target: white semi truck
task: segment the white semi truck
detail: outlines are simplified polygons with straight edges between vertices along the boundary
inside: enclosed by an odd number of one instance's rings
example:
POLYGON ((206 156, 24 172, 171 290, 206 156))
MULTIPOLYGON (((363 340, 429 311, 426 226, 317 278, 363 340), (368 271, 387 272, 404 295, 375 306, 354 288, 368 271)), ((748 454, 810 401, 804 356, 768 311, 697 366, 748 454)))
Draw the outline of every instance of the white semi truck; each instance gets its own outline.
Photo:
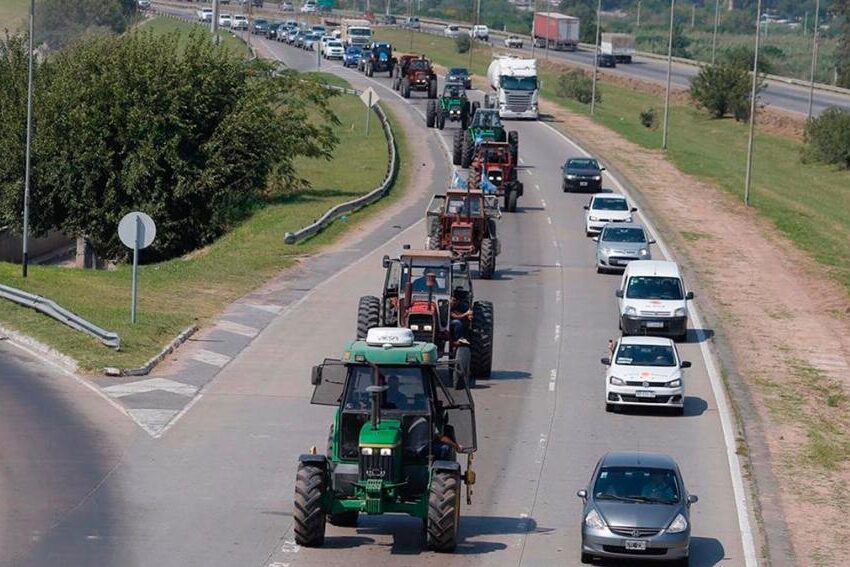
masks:
POLYGON ((498 55, 491 63, 488 70, 488 77, 491 88, 495 91, 496 99, 496 107, 501 118, 538 119, 538 106, 539 86, 538 82, 536 60, 521 58, 509 55, 498 55))
POLYGON ((371 43, 371 38, 372 34, 370 21, 362 19, 342 19, 340 25, 341 34, 340 38, 346 47, 353 46, 365 47, 371 43))

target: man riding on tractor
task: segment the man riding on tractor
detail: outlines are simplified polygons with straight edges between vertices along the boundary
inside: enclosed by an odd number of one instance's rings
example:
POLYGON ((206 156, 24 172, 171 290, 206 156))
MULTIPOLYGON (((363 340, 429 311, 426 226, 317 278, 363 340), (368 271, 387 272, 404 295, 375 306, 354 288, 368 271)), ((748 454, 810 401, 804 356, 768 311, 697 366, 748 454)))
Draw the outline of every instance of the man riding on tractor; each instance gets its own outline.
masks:
POLYGON ((396 65, 396 59, 392 54, 392 46, 388 43, 380 43, 376 42, 371 44, 369 51, 369 56, 365 63, 364 71, 367 76, 372 77, 375 72, 388 72, 389 76, 393 77, 393 71, 396 65))
POLYGON ((503 211, 516 212, 518 197, 522 195, 524 190, 523 185, 517 178, 517 166, 514 152, 509 143, 484 141, 477 146, 470 168, 468 184, 471 189, 484 189, 485 181, 494 188, 497 196, 504 199, 503 211))
POLYGON ((429 101, 426 112, 426 124, 429 128, 434 127, 443 130, 446 120, 453 121, 460 121, 462 130, 466 129, 470 118, 478 107, 477 101, 471 104, 466 95, 466 91, 461 82, 450 82, 445 85, 442 94, 437 101, 429 101))
POLYGON ((311 403, 337 407, 330 430, 326 454, 317 454, 316 447, 299 457, 295 488, 293 516, 295 543, 308 548, 324 545, 326 522, 341 526, 356 526, 359 514, 375 515, 405 513, 421 519, 427 547, 439 552, 452 552, 458 543, 461 500, 461 483, 466 483, 466 505, 471 504, 471 487, 476 481, 470 464, 477 445, 473 398, 468 388, 452 389, 445 387, 437 361, 437 347, 431 343, 415 342, 411 330, 396 328, 372 328, 364 339, 349 343, 341 360, 327 360, 313 368, 311 380, 314 387, 311 403), (456 456, 466 453, 467 471, 462 471, 456 456))
POLYGON ((519 137, 517 131, 506 132, 496 109, 480 108, 473 115, 469 128, 455 132, 453 143, 453 164, 466 168, 471 164, 476 146, 484 141, 507 142, 513 153, 514 163, 518 157, 518 145, 519 137))

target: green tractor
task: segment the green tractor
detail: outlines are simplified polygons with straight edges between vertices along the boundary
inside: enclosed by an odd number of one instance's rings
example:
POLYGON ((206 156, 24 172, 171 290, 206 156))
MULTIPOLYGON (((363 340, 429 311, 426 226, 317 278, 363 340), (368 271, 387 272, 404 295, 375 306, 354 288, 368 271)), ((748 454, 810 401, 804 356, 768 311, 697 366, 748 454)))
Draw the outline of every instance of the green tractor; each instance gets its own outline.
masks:
POLYGON ((473 399, 467 387, 458 389, 445 386, 436 346, 431 343, 415 342, 412 331, 407 328, 371 328, 366 339, 349 343, 341 360, 326 360, 312 371, 311 381, 315 388, 310 403, 338 407, 329 433, 327 454, 318 454, 314 447, 311 452, 300 456, 296 477, 293 519, 295 543, 307 547, 323 546, 327 522, 340 526, 356 526, 359 515, 408 514, 421 519, 424 543, 432 550, 451 553, 458 543, 462 483, 466 484, 466 505, 471 504, 471 487, 476 479, 470 463, 477 446, 473 399), (467 469, 462 472, 458 454, 467 454, 467 469))
POLYGON ((466 130, 470 119, 479 106, 479 102, 469 103, 463 84, 459 82, 450 82, 445 85, 441 96, 436 100, 432 100, 428 102, 426 113, 426 125, 430 128, 436 127, 441 130, 444 128, 446 120, 453 121, 460 121, 462 130, 466 130))
POLYGON ((498 110, 487 108, 485 102, 485 107, 477 110, 473 114, 471 123, 467 129, 456 131, 453 140, 453 164, 461 167, 468 168, 472 162, 477 145, 484 141, 507 142, 510 146, 514 161, 516 162, 518 155, 519 136, 517 131, 506 132, 499 116, 498 110))

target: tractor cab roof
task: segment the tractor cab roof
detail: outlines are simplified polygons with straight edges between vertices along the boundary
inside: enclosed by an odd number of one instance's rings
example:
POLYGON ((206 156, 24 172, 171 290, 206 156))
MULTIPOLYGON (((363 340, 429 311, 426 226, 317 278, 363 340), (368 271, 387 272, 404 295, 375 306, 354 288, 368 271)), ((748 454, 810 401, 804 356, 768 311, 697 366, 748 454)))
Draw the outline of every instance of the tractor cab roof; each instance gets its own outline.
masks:
POLYGON ((473 128, 501 128, 502 125, 498 110, 492 109, 480 109, 475 112, 471 126, 473 128))
POLYGON ((419 259, 434 259, 451 261, 452 257, 453 257, 451 251, 442 250, 405 250, 400 256, 403 260, 404 258, 419 259))
POLYGON ((449 82, 444 85, 443 96, 449 98, 461 98, 465 96, 465 89, 463 84, 459 82, 449 82))
POLYGON ((486 163, 493 164, 509 164, 512 160, 511 145, 505 142, 501 142, 483 141, 478 145, 476 158, 486 163))
POLYGON ((433 343, 415 342, 411 330, 404 328, 379 328, 370 329, 365 340, 355 341, 348 344, 343 356, 343 361, 349 363, 357 363, 381 365, 434 365, 438 358, 437 348, 433 343))

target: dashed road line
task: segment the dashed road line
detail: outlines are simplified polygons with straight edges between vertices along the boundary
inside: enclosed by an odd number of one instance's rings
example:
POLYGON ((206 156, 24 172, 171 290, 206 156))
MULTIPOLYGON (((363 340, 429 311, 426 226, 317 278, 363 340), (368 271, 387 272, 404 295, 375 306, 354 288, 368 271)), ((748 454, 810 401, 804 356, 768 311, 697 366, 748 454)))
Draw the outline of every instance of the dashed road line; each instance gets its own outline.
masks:
POLYGON ((552 220, 551 217, 548 216, 546 217, 547 223, 551 225, 552 224, 552 220))
POLYGON ((179 382, 165 378, 153 378, 124 384, 119 384, 103 388, 104 392, 111 397, 116 398, 121 398, 132 395, 141 394, 157 391, 163 391, 179 395, 190 397, 199 389, 192 385, 179 382))
POLYGON ((283 307, 279 305, 267 304, 246 303, 242 304, 250 308, 262 311, 273 314, 277 314, 281 311, 283 307))
POLYGON ((559 341, 561 333, 561 327, 560 323, 555 325, 555 329, 554 338, 555 342, 559 341))
POLYGON ((193 354, 191 358, 197 361, 215 366, 221 368, 225 366, 231 359, 231 357, 204 349, 202 349, 193 354))

